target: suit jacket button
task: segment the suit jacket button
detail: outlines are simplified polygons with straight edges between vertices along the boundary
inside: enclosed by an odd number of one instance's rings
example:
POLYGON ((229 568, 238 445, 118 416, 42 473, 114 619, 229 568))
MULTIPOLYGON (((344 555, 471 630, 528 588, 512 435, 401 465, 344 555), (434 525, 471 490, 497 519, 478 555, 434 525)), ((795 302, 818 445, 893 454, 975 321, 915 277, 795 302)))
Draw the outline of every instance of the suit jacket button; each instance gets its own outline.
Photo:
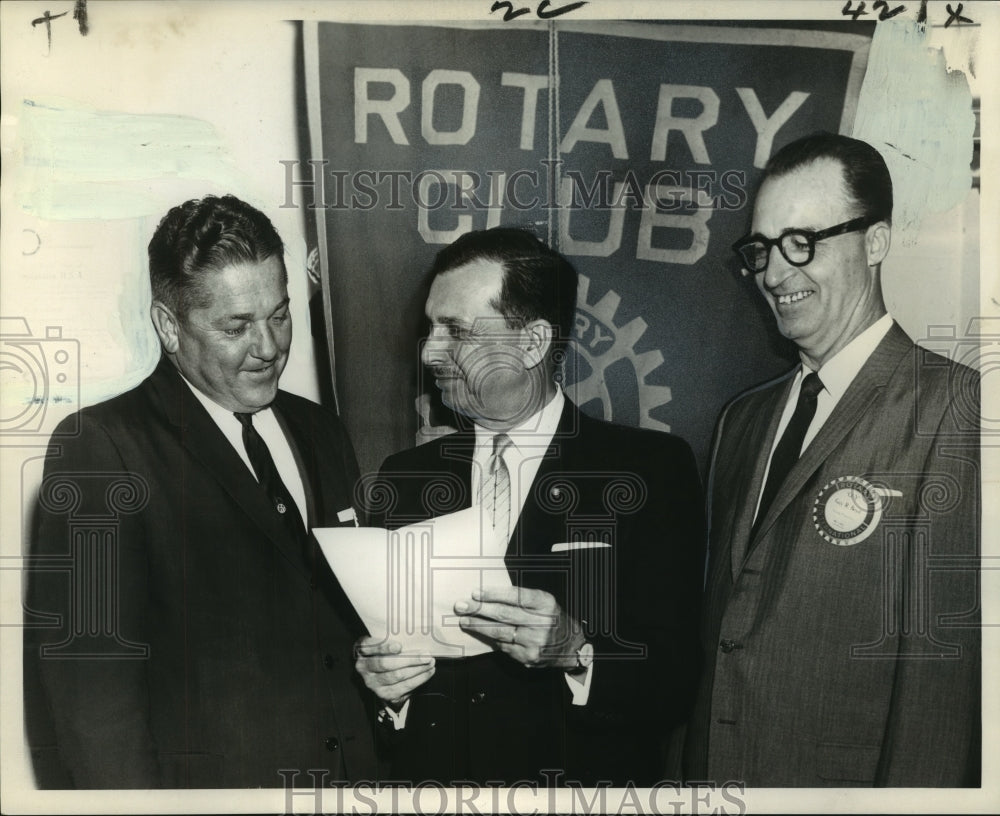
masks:
POLYGON ((339 747, 339 740, 334 737, 327 737, 324 743, 326 748, 330 751, 336 751, 339 747))
POLYGON ((329 669, 333 667, 335 660, 331 654, 325 654, 323 658, 323 663, 325 667, 329 669))
POLYGON ((730 653, 735 649, 742 648, 742 645, 733 640, 729 639, 724 639, 720 641, 720 648, 723 653, 730 653))
POLYGON ((486 692, 481 691, 471 695, 470 702, 474 705, 483 703, 486 699, 486 692))

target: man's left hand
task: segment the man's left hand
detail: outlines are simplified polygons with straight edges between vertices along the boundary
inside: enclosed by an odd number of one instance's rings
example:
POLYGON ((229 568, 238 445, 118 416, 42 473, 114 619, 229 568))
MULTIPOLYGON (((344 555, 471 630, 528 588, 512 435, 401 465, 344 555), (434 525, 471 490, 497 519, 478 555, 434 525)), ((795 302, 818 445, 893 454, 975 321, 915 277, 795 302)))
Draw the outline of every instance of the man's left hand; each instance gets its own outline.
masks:
POLYGON ((577 651, 585 641, 580 623, 565 613, 552 594, 541 590, 514 586, 497 589, 486 588, 473 591, 471 601, 455 603, 455 612, 461 616, 460 625, 463 630, 491 640, 497 648, 525 666, 534 667, 554 667, 569 671, 577 666, 577 651))

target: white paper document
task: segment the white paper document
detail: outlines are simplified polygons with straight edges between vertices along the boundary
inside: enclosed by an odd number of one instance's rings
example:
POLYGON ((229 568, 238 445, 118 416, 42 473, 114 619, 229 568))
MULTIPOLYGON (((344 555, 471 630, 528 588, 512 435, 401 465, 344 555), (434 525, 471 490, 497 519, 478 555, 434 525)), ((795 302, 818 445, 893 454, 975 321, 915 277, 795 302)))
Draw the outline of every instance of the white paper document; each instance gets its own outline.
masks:
POLYGON ((329 564, 371 635, 401 641, 404 653, 428 654, 438 657, 467 657, 491 651, 490 645, 460 629, 453 605, 460 600, 469 601, 474 588, 512 586, 503 558, 484 555, 482 507, 476 506, 392 531, 373 527, 314 528, 314 533, 329 564))

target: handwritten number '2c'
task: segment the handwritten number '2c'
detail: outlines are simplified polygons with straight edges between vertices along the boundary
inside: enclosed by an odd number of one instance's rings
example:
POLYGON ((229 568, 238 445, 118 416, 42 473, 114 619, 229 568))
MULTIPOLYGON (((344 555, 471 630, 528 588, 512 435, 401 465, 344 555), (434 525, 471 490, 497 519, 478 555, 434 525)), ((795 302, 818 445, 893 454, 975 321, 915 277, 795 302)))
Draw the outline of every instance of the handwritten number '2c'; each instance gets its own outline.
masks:
MULTIPOLYGON (((536 14, 540 19, 550 19, 570 12, 586 4, 586 0, 569 4, 550 10, 550 0, 543 0, 537 5, 536 14)), ((491 14, 500 9, 504 9, 503 21, 510 21, 531 11, 529 7, 523 7, 515 10, 513 3, 506 0, 492 3, 491 14)))

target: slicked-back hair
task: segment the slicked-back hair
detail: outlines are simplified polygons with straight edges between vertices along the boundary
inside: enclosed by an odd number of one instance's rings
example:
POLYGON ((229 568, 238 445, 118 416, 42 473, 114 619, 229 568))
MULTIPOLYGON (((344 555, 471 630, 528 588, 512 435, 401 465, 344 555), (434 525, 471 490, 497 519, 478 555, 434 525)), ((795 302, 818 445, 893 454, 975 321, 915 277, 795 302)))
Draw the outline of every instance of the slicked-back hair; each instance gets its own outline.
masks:
POLYGON ((866 142, 842 135, 819 131, 789 143, 772 156, 765 167, 761 185, 769 178, 781 176, 821 159, 832 159, 840 164, 847 193, 859 209, 859 215, 891 223, 893 204, 893 191, 891 177, 884 160, 879 152, 866 142))
POLYGON ((501 263, 503 274, 499 296, 490 305, 503 315, 507 326, 518 330, 532 320, 543 319, 552 325, 555 337, 554 348, 564 346, 574 326, 578 281, 576 270, 563 256, 546 245, 527 229, 508 227, 497 227, 491 229, 466 233, 438 252, 430 272, 431 279, 477 260, 489 260, 501 263))
POLYGON ((193 199, 171 209, 161 220, 148 246, 150 280, 154 300, 161 302, 183 320, 191 309, 204 303, 204 275, 239 263, 261 263, 273 257, 278 257, 284 272, 283 243, 271 222, 263 213, 232 195, 216 196, 210 195, 200 199, 193 199))

